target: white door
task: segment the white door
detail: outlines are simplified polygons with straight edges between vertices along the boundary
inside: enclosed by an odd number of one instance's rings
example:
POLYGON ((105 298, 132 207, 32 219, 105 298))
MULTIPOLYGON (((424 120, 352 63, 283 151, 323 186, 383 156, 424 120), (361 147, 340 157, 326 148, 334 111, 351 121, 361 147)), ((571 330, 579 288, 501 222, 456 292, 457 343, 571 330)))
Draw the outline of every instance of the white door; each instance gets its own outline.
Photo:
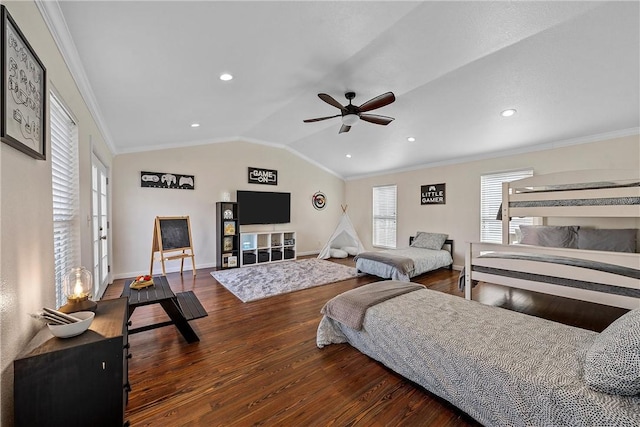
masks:
POLYGON ((109 274, 109 247, 108 238, 109 234, 108 219, 108 191, 107 187, 108 183, 107 170, 105 166, 96 156, 92 154, 92 230, 93 252, 93 267, 94 291, 95 299, 99 299, 105 291, 108 284, 109 274))

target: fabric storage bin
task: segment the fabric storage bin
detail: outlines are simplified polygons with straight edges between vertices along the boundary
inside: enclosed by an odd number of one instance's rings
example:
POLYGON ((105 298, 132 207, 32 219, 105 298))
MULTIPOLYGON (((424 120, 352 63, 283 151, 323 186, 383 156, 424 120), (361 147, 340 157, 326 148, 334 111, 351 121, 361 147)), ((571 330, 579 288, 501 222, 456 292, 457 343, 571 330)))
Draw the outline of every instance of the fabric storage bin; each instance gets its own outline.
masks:
POLYGON ((291 249, 285 249, 284 252, 284 258, 287 259, 291 259, 295 257, 295 251, 291 249))
POLYGON ((282 251, 278 250, 272 250, 271 255, 271 260, 274 261, 278 260, 282 260, 283 255, 282 251))
POLYGON ((248 264, 252 264, 256 263, 256 256, 254 253, 248 252, 247 253, 243 253, 243 263, 244 265, 248 264))
POLYGON ((269 252, 264 250, 262 250, 258 252, 258 262, 260 263, 269 261, 269 252))

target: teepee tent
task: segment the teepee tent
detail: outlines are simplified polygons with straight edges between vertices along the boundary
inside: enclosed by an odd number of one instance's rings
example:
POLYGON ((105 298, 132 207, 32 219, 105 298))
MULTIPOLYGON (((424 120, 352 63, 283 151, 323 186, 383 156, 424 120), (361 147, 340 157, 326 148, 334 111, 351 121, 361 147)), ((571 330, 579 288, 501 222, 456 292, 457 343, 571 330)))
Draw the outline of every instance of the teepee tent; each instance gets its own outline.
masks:
POLYGON ((351 255, 356 255, 365 251, 365 250, 346 211, 346 206, 342 207, 343 213, 336 229, 324 247, 319 253, 318 258, 325 259, 332 257, 331 252, 332 249, 339 249, 344 251, 351 255))

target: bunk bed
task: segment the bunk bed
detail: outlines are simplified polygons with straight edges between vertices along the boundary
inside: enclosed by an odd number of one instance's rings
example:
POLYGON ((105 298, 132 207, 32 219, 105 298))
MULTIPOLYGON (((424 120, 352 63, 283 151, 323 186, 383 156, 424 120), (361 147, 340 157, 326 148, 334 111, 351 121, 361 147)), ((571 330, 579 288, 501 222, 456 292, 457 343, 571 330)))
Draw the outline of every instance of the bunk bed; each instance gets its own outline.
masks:
POLYGON ((472 285, 478 282, 486 282, 571 298, 632 309, 637 308, 640 295, 640 256, 637 252, 637 229, 621 230, 617 229, 599 230, 576 226, 552 226, 532 227, 529 232, 540 232, 524 244, 510 244, 509 225, 511 217, 620 218, 640 218, 640 172, 636 170, 587 170, 536 176, 503 184, 501 213, 502 217, 502 244, 480 243, 467 243, 464 269, 460 282, 467 299, 472 299, 472 285))

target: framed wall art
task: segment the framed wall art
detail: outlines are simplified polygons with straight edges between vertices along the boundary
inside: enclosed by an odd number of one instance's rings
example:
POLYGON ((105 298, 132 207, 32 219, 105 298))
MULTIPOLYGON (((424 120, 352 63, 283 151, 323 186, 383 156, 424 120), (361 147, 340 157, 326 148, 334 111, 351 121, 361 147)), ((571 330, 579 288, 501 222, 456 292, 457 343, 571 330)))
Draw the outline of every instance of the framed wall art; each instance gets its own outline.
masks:
POLYGON ((0 139, 5 143, 37 159, 46 160, 45 152, 46 142, 45 137, 46 97, 46 69, 9 13, 5 6, 1 6, 0 11, 2 26, 0 31, 1 35, 2 54, 0 59, 2 72, 1 97, 2 112, 0 116, 0 139))
POLYGON ((436 184, 422 185, 420 195, 421 205, 446 204, 446 186, 445 182, 440 184, 436 184))

